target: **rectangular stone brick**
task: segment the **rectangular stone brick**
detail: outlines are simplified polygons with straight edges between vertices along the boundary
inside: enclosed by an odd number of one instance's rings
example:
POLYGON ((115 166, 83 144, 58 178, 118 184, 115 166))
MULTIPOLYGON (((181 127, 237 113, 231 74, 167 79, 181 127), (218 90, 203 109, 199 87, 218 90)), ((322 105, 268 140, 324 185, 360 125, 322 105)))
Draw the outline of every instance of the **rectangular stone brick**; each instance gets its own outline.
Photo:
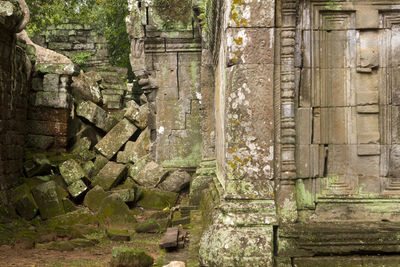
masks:
POLYGON ((137 130, 136 126, 131 123, 125 118, 122 120, 104 136, 102 140, 101 139, 97 145, 96 143, 95 150, 97 151, 106 157, 106 158, 111 159, 136 131, 137 130))

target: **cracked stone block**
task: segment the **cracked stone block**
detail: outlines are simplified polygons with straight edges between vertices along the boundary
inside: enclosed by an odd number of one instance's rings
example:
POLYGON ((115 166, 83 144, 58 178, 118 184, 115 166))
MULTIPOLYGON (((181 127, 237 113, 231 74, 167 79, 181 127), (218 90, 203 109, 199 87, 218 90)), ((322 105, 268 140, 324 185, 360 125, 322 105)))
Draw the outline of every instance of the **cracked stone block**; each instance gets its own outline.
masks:
POLYGON ((155 187, 166 178, 169 173, 169 171, 164 169, 162 166, 152 161, 146 164, 134 177, 132 177, 138 184, 147 187, 155 187))
POLYGON ((22 184, 14 189, 12 202, 15 207, 15 208, 19 215, 20 215, 27 220, 31 220, 32 219, 36 216, 38 209, 38 207, 31 193, 28 185, 26 184, 22 184))
POLYGON ((94 103, 90 101, 83 101, 77 105, 76 111, 77 115, 86 119, 97 127, 105 131, 106 132, 110 131, 118 122, 115 118, 111 116, 104 110, 100 107, 94 103))
POLYGON ((150 139, 150 131, 146 128, 139 136, 137 140, 135 142, 129 141, 126 143, 124 151, 119 151, 117 157, 117 161, 120 162, 126 163, 131 162, 136 163, 141 158, 149 153, 150 139))
POLYGON ((137 126, 138 128, 143 129, 147 127, 148 122, 148 118, 150 111, 147 104, 140 106, 139 106, 133 101, 128 102, 128 108, 124 116, 126 118, 137 126))
POLYGON ((71 159, 69 159, 61 164, 59 168, 62 176, 67 185, 70 185, 75 182, 85 177, 86 175, 84 171, 80 165, 75 160, 71 159))
POLYGON ((104 190, 108 190, 117 185, 125 178, 126 172, 126 167, 124 164, 120 164, 110 161, 100 170, 100 171, 93 180, 92 185, 94 186, 98 185, 104 189, 104 190))
POLYGON ((32 188, 32 193, 35 200, 39 208, 40 216, 41 214, 42 219, 46 219, 51 218, 58 215, 64 214, 64 208, 62 200, 59 195, 57 185, 55 181, 50 181, 38 185, 32 188))
POLYGON ((136 126, 131 123, 126 119, 123 119, 113 128, 106 134, 100 142, 96 144, 95 149, 97 151, 110 160, 137 130, 136 126))
POLYGON ((191 175, 185 171, 184 171, 179 170, 175 171, 171 174, 162 182, 156 187, 158 188, 167 191, 174 192, 178 193, 179 192, 190 184, 191 179, 191 175))
POLYGON ((84 193, 87 189, 87 187, 85 183, 81 180, 78 180, 69 185, 67 189, 71 196, 75 198, 79 196, 84 193))

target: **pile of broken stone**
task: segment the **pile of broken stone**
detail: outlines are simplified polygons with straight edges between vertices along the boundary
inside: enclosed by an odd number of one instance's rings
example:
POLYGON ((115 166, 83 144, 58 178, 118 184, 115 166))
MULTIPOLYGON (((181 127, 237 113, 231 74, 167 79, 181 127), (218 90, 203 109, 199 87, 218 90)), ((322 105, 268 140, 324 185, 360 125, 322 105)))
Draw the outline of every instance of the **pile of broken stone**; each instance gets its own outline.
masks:
MULTIPOLYGON (((148 103, 142 94, 139 106, 134 100, 128 102, 123 110, 108 112, 97 103, 86 99, 75 100, 71 127, 76 130, 69 153, 53 152, 27 154, 24 165, 25 177, 21 178, 22 183, 14 189, 12 202, 17 213, 27 220, 38 220, 53 228, 62 226, 81 225, 94 225, 106 230, 108 237, 115 240, 128 240, 132 229, 139 233, 148 233, 163 232, 169 227, 190 223, 189 208, 176 206, 181 191, 189 186, 191 176, 187 171, 166 169, 152 160, 150 149, 150 131, 147 126, 149 113, 148 103), (133 210, 138 208, 152 210, 152 215, 139 223, 133 210)), ((183 247, 182 242, 177 242, 175 247, 183 247)))

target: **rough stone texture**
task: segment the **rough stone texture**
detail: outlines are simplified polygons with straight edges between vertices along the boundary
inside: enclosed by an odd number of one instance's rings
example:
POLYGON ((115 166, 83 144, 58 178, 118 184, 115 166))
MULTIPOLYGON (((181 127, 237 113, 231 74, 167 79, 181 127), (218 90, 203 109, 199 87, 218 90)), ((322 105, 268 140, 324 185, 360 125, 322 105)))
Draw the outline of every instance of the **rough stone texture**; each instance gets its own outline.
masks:
POLYGON ((0 203, 8 203, 6 191, 15 185, 15 179, 21 175, 22 166, 24 138, 26 131, 27 105, 28 83, 32 66, 26 51, 26 44, 18 42, 15 33, 21 31, 21 26, 27 25, 22 21, 29 20, 29 13, 22 12, 20 8, 22 3, 26 5, 24 1, 16 2, 18 1, 3 1, 3 7, 7 11, 1 12, 0 17, 0 86, 1 90, 0 107, 0 145, 1 149, 0 154, 0 203))
POLYGON ((72 94, 75 98, 94 102, 95 103, 100 103, 102 99, 101 100, 101 95, 100 88, 98 83, 101 81, 101 77, 96 72, 90 71, 86 73, 81 71, 79 76, 75 77, 72 77, 72 85, 71 83, 72 94))
POLYGON ((69 185, 67 189, 71 196, 75 198, 83 194, 87 189, 87 187, 85 183, 81 180, 78 180, 69 185))
POLYGON ((81 101, 77 106, 76 111, 77 115, 86 119, 92 123, 97 127, 101 129, 106 132, 110 131, 118 122, 115 118, 111 116, 104 110, 100 107, 94 103, 90 101, 81 101))
POLYGON ((125 177, 126 173, 126 167, 124 164, 120 164, 110 161, 100 170, 100 171, 93 179, 92 185, 94 186, 98 185, 104 189, 105 190, 109 190, 113 187, 120 183, 125 177))
POLYGON ((128 104, 128 108, 124 116, 126 118, 137 126, 138 128, 143 129, 147 127, 148 121, 149 111, 150 113, 149 108, 147 104, 140 106, 137 105, 134 101, 130 101, 128 104))
POLYGON ((35 200, 39 208, 40 215, 43 219, 47 219, 59 215, 64 214, 64 209, 63 205, 62 198, 59 194, 59 190, 56 183, 53 181, 49 181, 32 188, 32 193, 35 200))
POLYGON ((133 176, 131 176, 138 184, 147 187, 155 187, 166 178, 169 173, 169 171, 165 169, 160 165, 152 161, 146 164, 138 173, 133 176))
POLYGON ((179 193, 182 189, 186 187, 190 184, 191 178, 190 174, 185 171, 175 171, 169 175, 164 181, 160 183, 157 187, 158 188, 162 190, 167 191, 179 193))
POLYGON ((139 159, 143 157, 149 153, 150 141, 150 132, 148 128, 144 129, 135 142, 129 141, 125 144, 125 148, 124 151, 122 151, 118 152, 117 159, 118 162, 126 163, 130 162, 132 163, 136 163, 140 160, 139 159))
POLYGON ((87 207, 94 212, 96 212, 99 210, 102 200, 108 196, 109 194, 104 191, 103 188, 97 185, 89 191, 85 196, 83 204, 87 207))
POLYGON ((15 207, 15 208, 19 215, 20 215, 27 220, 32 220, 37 213, 38 209, 38 207, 30 191, 30 187, 25 184, 19 186, 14 189, 12 202, 15 207))
POLYGON ((115 267, 121 266, 132 267, 149 267, 153 265, 154 259, 149 255, 145 252, 139 249, 134 248, 122 247, 114 247, 112 251, 112 257, 111 261, 110 266, 115 267))
POLYGON ((64 180, 68 186, 75 182, 85 177, 86 175, 85 173, 79 164, 75 160, 71 159, 69 159, 61 164, 59 168, 60 168, 60 172, 64 179, 64 180))
POLYGON ((95 149, 97 151, 110 160, 128 140, 136 131, 138 129, 131 123, 127 119, 123 119, 106 134, 100 142, 96 144, 95 149))
POLYGON ((136 223, 136 220, 133 213, 132 213, 127 205, 116 195, 110 195, 102 200, 100 207, 97 213, 97 217, 99 218, 101 225, 108 227, 115 228, 128 229, 132 229, 136 223))
POLYGON ((156 189, 143 189, 143 192, 141 197, 137 203, 137 205, 138 205, 144 208, 157 209, 161 210, 168 207, 173 207, 175 204, 177 200, 178 196, 178 194, 171 192, 163 191, 156 189))

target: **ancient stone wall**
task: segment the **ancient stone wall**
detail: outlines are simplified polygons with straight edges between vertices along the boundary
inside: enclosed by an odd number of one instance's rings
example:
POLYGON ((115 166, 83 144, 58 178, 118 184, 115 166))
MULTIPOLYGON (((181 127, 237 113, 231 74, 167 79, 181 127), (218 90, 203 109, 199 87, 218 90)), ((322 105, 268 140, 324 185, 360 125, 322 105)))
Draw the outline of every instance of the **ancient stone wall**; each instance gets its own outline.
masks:
POLYGON ((134 1, 130 1, 131 13, 127 20, 128 30, 131 40, 131 60, 132 68, 150 103, 152 114, 150 121, 152 136, 152 140, 156 142, 152 153, 158 163, 162 163, 165 167, 180 168, 195 168, 201 160, 201 152, 202 148, 200 128, 200 112, 201 94, 200 90, 201 44, 198 29, 196 25, 190 1, 178 2, 171 2, 171 6, 165 7, 162 1, 152 1, 147 4, 134 1))
POLYGON ((15 1, 3 1, 0 11, 0 92, 0 159, 0 203, 8 203, 6 190, 16 183, 16 178, 22 175, 22 168, 24 153, 24 138, 26 130, 27 102, 27 94, 29 87, 29 80, 31 68, 31 63, 25 50, 27 45, 22 42, 18 42, 16 34, 25 26, 25 19, 29 17, 29 12, 22 6, 15 1))
POLYGON ((36 38, 39 41, 38 44, 44 47, 62 54, 70 58, 79 56, 85 53, 89 55, 82 65, 89 67, 91 66, 108 64, 109 62, 108 58, 107 43, 106 38, 96 33, 92 26, 87 24, 67 23, 57 25, 53 25, 47 28, 47 30, 36 38))

